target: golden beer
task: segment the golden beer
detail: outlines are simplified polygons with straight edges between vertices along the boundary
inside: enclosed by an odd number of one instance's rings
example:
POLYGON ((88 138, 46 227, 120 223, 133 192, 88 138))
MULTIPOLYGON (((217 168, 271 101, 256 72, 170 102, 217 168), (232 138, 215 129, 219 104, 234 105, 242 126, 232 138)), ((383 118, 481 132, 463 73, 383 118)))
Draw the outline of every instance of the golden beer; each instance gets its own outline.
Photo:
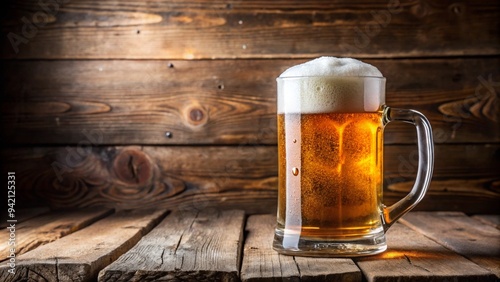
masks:
POLYGON ((383 136, 382 112, 356 113, 278 114, 279 174, 278 227, 285 229, 287 202, 295 203, 297 211, 288 214, 299 218, 300 226, 288 225, 288 229, 300 231, 301 237, 346 239, 363 236, 381 228, 381 206, 382 190, 383 136))

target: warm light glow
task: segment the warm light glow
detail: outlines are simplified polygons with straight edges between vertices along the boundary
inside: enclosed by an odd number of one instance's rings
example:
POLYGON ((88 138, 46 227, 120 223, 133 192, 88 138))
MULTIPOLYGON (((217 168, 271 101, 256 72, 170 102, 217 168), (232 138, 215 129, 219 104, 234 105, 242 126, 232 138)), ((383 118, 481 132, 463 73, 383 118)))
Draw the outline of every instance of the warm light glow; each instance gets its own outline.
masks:
POLYGON ((400 250, 388 249, 387 251, 377 256, 378 259, 382 258, 383 259, 404 259, 409 260, 421 258, 432 259, 432 258, 437 259, 444 259, 448 256, 453 255, 450 253, 448 253, 444 250, 428 250, 424 251, 408 250, 400 250))
POLYGON ((195 54, 194 56, 195 50, 191 48, 186 48, 183 53, 182 55, 183 59, 189 59, 187 60, 193 59, 195 58, 195 54))

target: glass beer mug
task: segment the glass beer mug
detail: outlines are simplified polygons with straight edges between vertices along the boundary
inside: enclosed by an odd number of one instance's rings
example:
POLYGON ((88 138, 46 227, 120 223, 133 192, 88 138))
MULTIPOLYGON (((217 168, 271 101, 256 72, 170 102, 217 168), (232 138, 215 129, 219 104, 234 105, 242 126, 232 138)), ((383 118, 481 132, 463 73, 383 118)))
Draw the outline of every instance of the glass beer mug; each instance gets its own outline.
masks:
POLYGON ((347 257, 369 255, 382 252, 387 249, 385 233, 394 222, 410 210, 423 198, 431 179, 433 166, 433 144, 431 127, 425 116, 415 110, 391 108, 385 105, 385 77, 308 76, 304 77, 281 77, 277 78, 278 120, 279 190, 277 221, 273 248, 280 253, 292 255, 347 257), (391 206, 383 205, 383 131, 385 126, 393 120, 413 124, 417 131, 419 163, 416 179, 410 194, 391 206))

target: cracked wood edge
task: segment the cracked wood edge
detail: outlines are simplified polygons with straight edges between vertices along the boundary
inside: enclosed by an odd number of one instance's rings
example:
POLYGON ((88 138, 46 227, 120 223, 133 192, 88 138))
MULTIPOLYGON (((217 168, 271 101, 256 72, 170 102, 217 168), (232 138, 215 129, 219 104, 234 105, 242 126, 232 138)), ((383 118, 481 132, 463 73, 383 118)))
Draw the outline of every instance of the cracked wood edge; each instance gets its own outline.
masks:
POLYGON ((241 252, 241 246, 243 238, 244 212, 239 210, 223 211, 210 210, 196 211, 177 211, 169 215, 155 228, 140 240, 138 244, 99 273, 98 281, 159 280, 163 279, 194 280, 202 281, 207 280, 238 281, 241 252))
POLYGON ((79 231, 17 257, 15 275, 10 274, 8 266, 0 266, 0 281, 16 281, 20 280, 27 281, 91 281, 96 279, 98 272, 125 252, 138 242, 142 236, 151 230, 167 214, 166 210, 148 210, 120 211, 91 225, 83 230, 79 231))
POLYGON ((398 222, 388 230, 387 235, 388 248, 386 252, 375 256, 360 258, 356 258, 355 261, 365 276, 368 282, 394 280, 404 277, 410 280, 412 279, 430 281, 442 281, 448 279, 455 281, 496 281, 495 275, 465 258, 449 250, 437 243, 421 234, 398 222))
POLYGON ((415 212, 406 215, 401 221, 407 225, 449 249, 454 251, 464 256, 480 266, 492 272, 500 279, 500 231, 491 225, 485 224, 460 212, 415 212))
MULTIPOLYGON (((25 208, 17 210, 16 209, 15 218, 16 219, 18 224, 19 224, 28 220, 35 217, 42 215, 46 213, 50 210, 48 207, 36 207, 32 208, 25 208)), ((10 225, 8 224, 5 218, 4 220, 3 213, 1 217, 3 219, 0 223, 0 228, 4 228, 10 225)), ((7 216, 7 214, 4 215, 7 216)))
MULTIPOLYGON (((17 256, 21 255, 42 245, 49 243, 83 228, 102 218, 107 216, 113 212, 113 209, 101 207, 89 207, 76 210, 71 210, 52 212, 31 219, 20 223, 15 226, 16 231, 15 252, 17 256)), ((1 235, 2 239, 0 242, 0 261, 7 259, 11 248, 7 236, 10 235, 6 232, 1 235)))
POLYGON ((281 255, 272 249, 274 230, 276 220, 276 216, 272 215, 255 215, 249 217, 247 221, 246 230, 247 234, 243 252, 243 258, 241 274, 241 280, 245 282, 260 281, 273 281, 277 279, 296 279, 302 281, 361 281, 361 272, 351 259, 298 257, 292 256, 281 255))
POLYGON ((495 228, 500 230, 500 215, 498 214, 496 215, 475 215, 471 217, 477 220, 478 220, 484 224, 486 224, 495 227, 495 228))

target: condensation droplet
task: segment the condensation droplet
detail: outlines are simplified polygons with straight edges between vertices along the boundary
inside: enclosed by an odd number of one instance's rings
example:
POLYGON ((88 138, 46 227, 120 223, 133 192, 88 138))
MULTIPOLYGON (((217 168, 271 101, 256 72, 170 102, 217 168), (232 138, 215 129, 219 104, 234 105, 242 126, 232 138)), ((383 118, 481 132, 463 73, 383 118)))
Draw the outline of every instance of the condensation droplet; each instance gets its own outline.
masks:
POLYGON ((293 167, 292 169, 292 173, 295 177, 296 176, 299 174, 299 169, 297 167, 293 167))
POLYGON ((295 139, 293 139, 293 143, 296 143, 298 141, 295 139))

